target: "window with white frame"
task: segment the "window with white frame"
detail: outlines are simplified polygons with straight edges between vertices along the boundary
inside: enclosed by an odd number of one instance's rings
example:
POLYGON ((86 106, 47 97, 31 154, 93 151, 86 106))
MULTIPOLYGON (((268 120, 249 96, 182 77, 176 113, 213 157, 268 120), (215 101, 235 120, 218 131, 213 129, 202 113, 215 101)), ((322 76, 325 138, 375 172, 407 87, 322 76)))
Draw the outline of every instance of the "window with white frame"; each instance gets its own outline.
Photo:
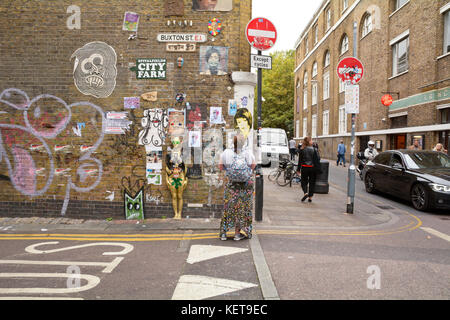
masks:
POLYGON ((317 62, 315 62, 313 63, 312 74, 312 78, 314 78, 317 74, 317 62))
POLYGON ((443 50, 443 54, 449 53, 450 51, 450 6, 448 5, 447 4, 442 12, 444 20, 444 27, 443 50))
POLYGON ((297 82, 296 91, 297 95, 296 112, 299 113, 300 111, 300 100, 301 102, 300 97, 300 81, 298 78, 297 82))
POLYGON ((372 17, 370 14, 366 14, 364 17, 362 28, 362 37, 366 37, 365 36, 372 31, 372 17))
POLYGON ((327 28, 326 28, 327 30, 331 28, 331 9, 328 9, 326 12, 326 18, 327 28))
POLYGON ((318 41, 318 28, 317 24, 314 28, 314 43, 315 45, 318 41))
POLYGON ((307 117, 303 118, 303 137, 306 137, 307 135, 307 118, 305 118, 307 117))
POLYGON ((329 133, 329 110, 325 110, 327 111, 323 111, 322 126, 322 134, 324 135, 328 135, 329 133))
POLYGON ((407 71, 409 66, 408 62, 409 44, 409 37, 406 37, 393 44, 392 45, 393 55, 392 72, 392 76, 394 76, 407 71))
POLYGON ((315 115, 312 115, 312 132, 311 134, 312 138, 316 138, 317 136, 317 114, 313 114, 315 115))
POLYGON ((343 2, 343 11, 347 9, 348 7, 348 0, 342 0, 343 2))
POLYGON ((338 125, 339 133, 346 133, 347 131, 347 119, 345 111, 345 105, 339 107, 339 121, 338 125))
POLYGON ((396 4, 395 9, 396 10, 400 8, 405 4, 410 1, 408 0, 396 0, 396 4))
POLYGON ((343 81, 339 78, 339 93, 345 92, 345 82, 343 81))
POLYGON ((327 49, 325 56, 324 64, 324 68, 330 65, 330 53, 327 49))
POLYGON ((343 35, 345 36, 343 37, 341 42, 340 53, 341 55, 348 51, 349 42, 348 37, 347 35, 343 35))
POLYGON ((318 87, 317 82, 313 82, 312 85, 312 105, 316 105, 317 103, 318 87))
POLYGON ((329 94, 330 80, 329 71, 325 72, 327 73, 324 73, 323 80, 323 100, 325 100, 329 98, 329 94))
POLYGON ((305 51, 307 55, 309 51, 308 41, 308 38, 305 38, 305 51))
POLYGON ((303 109, 307 109, 308 105, 307 104, 308 94, 307 90, 308 78, 307 72, 304 73, 303 88, 303 109))
POLYGON ((300 138, 300 120, 296 120, 296 131, 295 136, 298 138, 300 138))

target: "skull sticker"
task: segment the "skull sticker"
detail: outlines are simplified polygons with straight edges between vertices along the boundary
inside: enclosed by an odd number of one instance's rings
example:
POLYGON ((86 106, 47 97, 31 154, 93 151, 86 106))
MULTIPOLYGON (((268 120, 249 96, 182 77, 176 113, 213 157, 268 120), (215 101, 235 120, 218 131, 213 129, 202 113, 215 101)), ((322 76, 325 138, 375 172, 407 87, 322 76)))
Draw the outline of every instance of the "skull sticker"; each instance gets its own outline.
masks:
POLYGON ((75 85, 82 94, 91 95, 97 98, 107 98, 113 91, 116 84, 117 69, 116 68, 117 57, 114 49, 106 43, 95 41, 87 44, 77 50, 72 54, 71 59, 75 57, 74 68, 73 72, 75 85))

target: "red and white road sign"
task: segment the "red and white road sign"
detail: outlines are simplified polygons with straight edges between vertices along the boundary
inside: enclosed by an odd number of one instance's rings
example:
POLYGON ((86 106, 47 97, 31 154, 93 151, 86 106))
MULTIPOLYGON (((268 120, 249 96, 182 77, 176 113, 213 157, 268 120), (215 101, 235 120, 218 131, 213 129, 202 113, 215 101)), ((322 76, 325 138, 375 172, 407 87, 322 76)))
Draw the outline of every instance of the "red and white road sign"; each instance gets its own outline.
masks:
POLYGON ((253 19, 247 24, 246 31, 246 36, 249 43, 254 49, 261 51, 271 49, 275 43, 277 38, 277 32, 275 27, 272 22, 265 18, 258 17, 253 19))
POLYGON ((357 59, 353 57, 346 57, 339 62, 337 68, 337 72, 338 76, 342 81, 347 82, 351 82, 351 84, 355 84, 361 80, 363 76, 363 66, 361 62, 357 59))

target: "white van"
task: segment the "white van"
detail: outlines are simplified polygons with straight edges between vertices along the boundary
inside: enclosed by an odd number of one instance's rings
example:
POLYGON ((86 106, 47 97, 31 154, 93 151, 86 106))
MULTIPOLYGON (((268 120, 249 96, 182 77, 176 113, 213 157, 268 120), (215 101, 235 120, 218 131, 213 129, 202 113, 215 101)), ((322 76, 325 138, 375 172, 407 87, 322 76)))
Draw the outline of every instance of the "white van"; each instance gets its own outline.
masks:
POLYGON ((285 130, 278 128, 261 128, 261 157, 262 165, 270 165, 272 161, 277 162, 282 159, 289 159, 290 157, 288 143, 288 139, 285 130))

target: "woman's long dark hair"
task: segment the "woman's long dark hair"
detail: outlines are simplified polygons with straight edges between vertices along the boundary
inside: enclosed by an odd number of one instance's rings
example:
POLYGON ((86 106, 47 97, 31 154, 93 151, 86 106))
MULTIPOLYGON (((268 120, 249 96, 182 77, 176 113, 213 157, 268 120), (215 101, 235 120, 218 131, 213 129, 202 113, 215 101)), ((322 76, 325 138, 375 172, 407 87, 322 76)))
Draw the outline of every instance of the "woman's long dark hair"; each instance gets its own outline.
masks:
POLYGON ((306 148, 306 147, 310 146, 311 142, 311 138, 307 136, 305 138, 304 136, 303 142, 301 148, 302 149, 306 148))

